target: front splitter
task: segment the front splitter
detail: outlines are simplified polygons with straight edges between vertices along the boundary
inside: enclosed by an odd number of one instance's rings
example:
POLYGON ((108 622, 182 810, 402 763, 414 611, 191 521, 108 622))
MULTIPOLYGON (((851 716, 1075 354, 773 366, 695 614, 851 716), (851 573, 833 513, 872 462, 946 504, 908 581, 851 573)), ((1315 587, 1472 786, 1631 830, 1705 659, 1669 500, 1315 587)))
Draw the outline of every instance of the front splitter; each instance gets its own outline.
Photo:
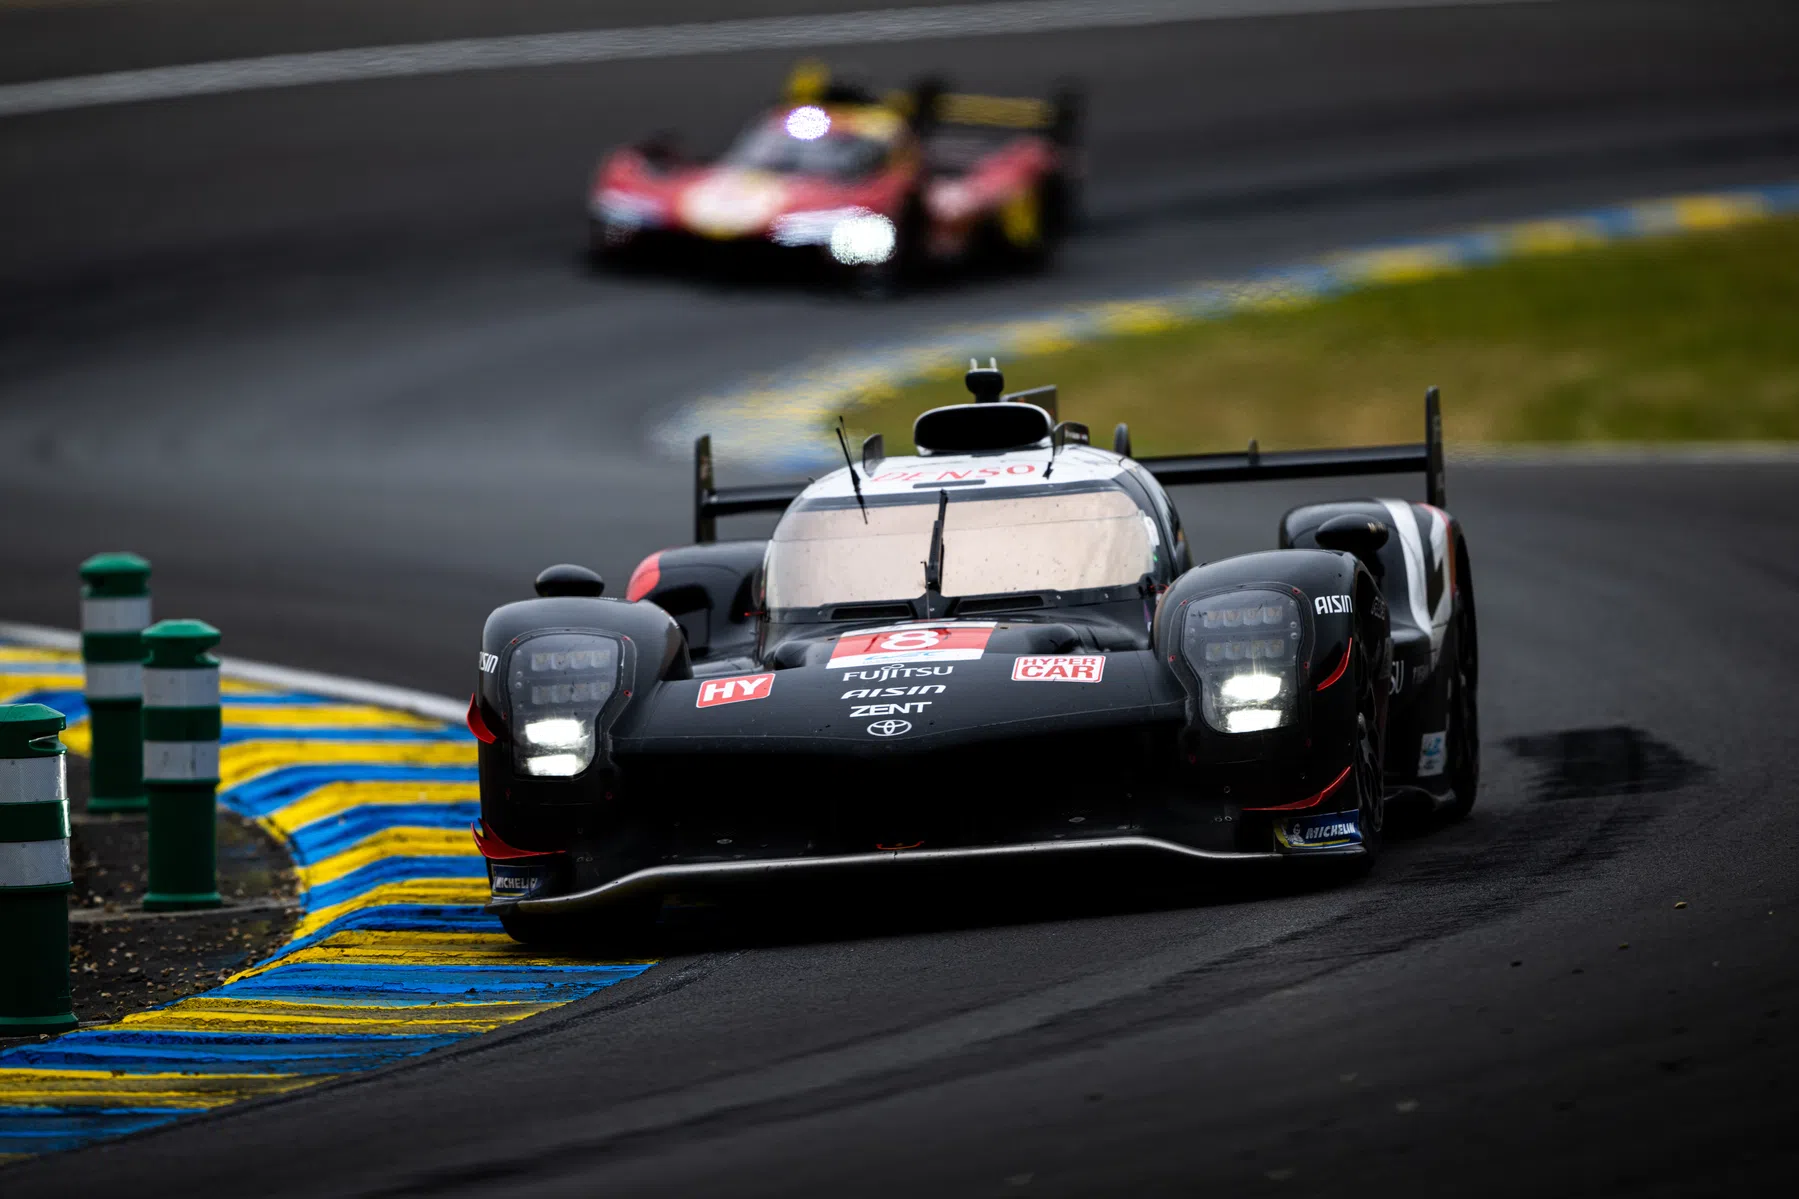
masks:
POLYGON ((811 857, 675 864, 645 868, 581 892, 489 904, 488 911, 540 915, 566 914, 597 909, 679 887, 698 887, 865 874, 872 869, 920 870, 965 865, 1016 863, 1046 863, 1062 859, 1147 856, 1210 862, 1248 862, 1356 855, 1364 852, 1360 846, 1294 855, 1275 852, 1232 852, 1201 849, 1154 837, 1124 836, 1073 840, 1046 841, 982 847, 883 851, 811 857))

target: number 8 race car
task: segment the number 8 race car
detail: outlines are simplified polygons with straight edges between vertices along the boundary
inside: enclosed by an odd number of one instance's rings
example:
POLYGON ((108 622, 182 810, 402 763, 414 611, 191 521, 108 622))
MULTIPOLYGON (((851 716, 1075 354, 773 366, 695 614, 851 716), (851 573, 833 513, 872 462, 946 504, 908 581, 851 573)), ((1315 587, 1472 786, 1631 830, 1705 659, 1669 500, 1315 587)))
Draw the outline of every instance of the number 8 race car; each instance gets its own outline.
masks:
POLYGON ((933 409, 915 421, 916 456, 886 458, 878 435, 864 444, 860 460, 807 485, 715 488, 708 437, 696 444, 696 544, 646 558, 621 600, 602 598, 600 577, 578 566, 553 566, 537 578, 538 598, 501 606, 486 621, 468 724, 479 739, 481 817, 474 834, 489 867, 493 910, 520 940, 555 939, 638 919, 667 895, 774 877, 937 869, 1010 859, 1317 860, 1362 868, 1375 860, 1389 803, 1467 812, 1478 787, 1477 649, 1473 582, 1463 530, 1446 511, 1437 392, 1427 395, 1422 445, 1133 459, 1124 425, 1109 452, 1091 445, 1083 425, 1057 421, 1054 387, 1008 396, 995 366, 968 373, 975 402, 933 409), (1426 473, 1428 503, 1370 498, 1301 506, 1282 517, 1277 549, 1195 565, 1166 485, 1415 471, 1426 473), (755 510, 783 513, 770 541, 715 541, 716 518, 755 510))

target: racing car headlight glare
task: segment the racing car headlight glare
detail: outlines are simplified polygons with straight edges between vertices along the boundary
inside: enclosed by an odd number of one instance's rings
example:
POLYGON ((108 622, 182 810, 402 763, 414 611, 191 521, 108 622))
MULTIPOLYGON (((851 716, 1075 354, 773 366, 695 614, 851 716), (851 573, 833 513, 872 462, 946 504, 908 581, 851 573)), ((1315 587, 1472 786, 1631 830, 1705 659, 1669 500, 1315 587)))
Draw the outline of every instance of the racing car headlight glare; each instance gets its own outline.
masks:
POLYGON ((831 209, 797 211, 781 215, 774 220, 771 227, 771 239, 782 246, 830 245, 834 229, 845 221, 870 216, 869 210, 858 207, 844 207, 831 209))
POLYGON ((785 127, 789 135, 798 140, 813 141, 823 137, 830 130, 831 122, 829 115, 824 109, 811 105, 807 105, 793 109, 786 118, 785 127))
POLYGON ((1282 711, 1266 708, 1251 708, 1232 711, 1225 713, 1226 731, 1235 733, 1261 731, 1278 727, 1283 723, 1284 717, 1282 711))
POLYGON ((1271 591, 1253 590, 1210 597, 1191 603, 1183 621, 1182 656, 1199 680, 1202 715, 1208 725, 1225 733, 1259 732, 1281 727, 1292 721, 1297 691, 1297 654, 1303 630, 1299 606, 1292 597, 1271 591))
POLYGON ((1284 680, 1280 675, 1254 673, 1228 675, 1219 683, 1220 697, 1227 702, 1238 704, 1252 704, 1265 703, 1276 698, 1284 687, 1284 680))
POLYGON ((583 771, 591 760, 591 748, 587 756, 574 753, 545 754, 527 758, 524 763, 527 773, 540 777, 571 777, 583 771))
POLYGON ((621 644, 614 638, 594 634, 542 633, 519 645, 511 655, 508 677, 516 770, 532 777, 571 777, 582 773, 593 762, 599 738, 598 719, 619 685, 621 644))
POLYGON ((535 748, 556 749, 578 749, 592 738, 592 729, 582 720, 571 718, 559 717, 533 721, 525 725, 522 731, 523 739, 535 748))
POLYGON ((896 246, 896 233, 894 224, 890 219, 876 212, 839 221, 832 229, 830 239, 830 252, 835 260, 845 265, 871 265, 885 262, 893 256, 896 246))

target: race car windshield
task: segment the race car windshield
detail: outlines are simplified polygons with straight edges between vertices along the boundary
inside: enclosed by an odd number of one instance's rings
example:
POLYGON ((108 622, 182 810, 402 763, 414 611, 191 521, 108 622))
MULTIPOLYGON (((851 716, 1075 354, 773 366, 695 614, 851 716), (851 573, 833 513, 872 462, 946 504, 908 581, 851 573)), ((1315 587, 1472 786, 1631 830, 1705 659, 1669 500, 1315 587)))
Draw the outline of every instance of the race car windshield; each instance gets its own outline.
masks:
POLYGON ((860 178, 877 169, 885 158, 888 144, 880 140, 834 130, 821 136, 806 138, 795 137, 781 122, 757 126, 747 131, 727 153, 723 160, 727 165, 786 174, 814 175, 838 179, 860 178))
MULTIPOLYGON (((1155 546, 1149 520, 1126 493, 1111 489, 1009 498, 950 497, 943 536, 942 595, 957 596, 1088 589, 1135 583, 1155 566, 1155 546)), ((912 503, 870 505, 867 525, 855 507, 791 508, 776 529, 767 554, 767 604, 776 609, 801 609, 848 603, 910 600, 924 593, 924 566, 938 505, 938 492, 926 491, 912 503)))

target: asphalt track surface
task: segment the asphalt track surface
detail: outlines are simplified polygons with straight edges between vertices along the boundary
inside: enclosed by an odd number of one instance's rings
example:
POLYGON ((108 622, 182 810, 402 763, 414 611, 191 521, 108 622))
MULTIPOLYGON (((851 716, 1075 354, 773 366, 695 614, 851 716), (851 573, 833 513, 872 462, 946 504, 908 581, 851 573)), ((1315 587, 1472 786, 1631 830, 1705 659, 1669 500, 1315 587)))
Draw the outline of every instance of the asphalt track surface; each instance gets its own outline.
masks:
MULTIPOLYGON (((1268 877, 1228 878, 1176 903, 1113 879, 1080 878, 810 906, 693 933, 645 976, 511 1032, 374 1075, 5 1172, 9 1197, 131 1187, 136 1194, 869 1194, 1518 1193, 1759 1193, 1794 1162, 1796 844, 1790 706, 1799 472, 1793 466, 1457 468, 1449 493, 1472 538, 1482 625, 1486 783, 1472 820, 1396 841, 1372 881, 1315 890, 1268 877)), ((72 624, 74 563, 92 549, 131 546, 156 560, 158 612, 214 619, 234 653, 453 693, 466 688, 480 618, 550 560, 586 560, 617 581, 644 552, 685 538, 686 469, 647 456, 642 430, 660 407, 815 352, 1031 305, 1237 271, 1375 237, 1686 188, 1793 177, 1799 159, 1799 14, 1786 4, 1577 3, 1222 22, 860 49, 849 56, 883 79, 928 63, 1001 92, 1078 72, 1093 88, 1088 229, 1050 276, 985 279, 871 306, 805 288, 709 278, 592 279, 577 260, 579 189, 599 146, 665 124, 714 140, 782 74, 786 52, 422 78, 45 114, 0 123, 0 616, 72 624)), ((717 15, 726 6, 343 4, 301 21, 289 5, 146 2, 0 10, 0 77, 8 81, 245 54, 717 15)), ((1321 489, 1285 487, 1179 495, 1194 541, 1209 557, 1268 545, 1281 507, 1321 489)), ((1053 786, 1048 764, 920 786, 1053 786)))

